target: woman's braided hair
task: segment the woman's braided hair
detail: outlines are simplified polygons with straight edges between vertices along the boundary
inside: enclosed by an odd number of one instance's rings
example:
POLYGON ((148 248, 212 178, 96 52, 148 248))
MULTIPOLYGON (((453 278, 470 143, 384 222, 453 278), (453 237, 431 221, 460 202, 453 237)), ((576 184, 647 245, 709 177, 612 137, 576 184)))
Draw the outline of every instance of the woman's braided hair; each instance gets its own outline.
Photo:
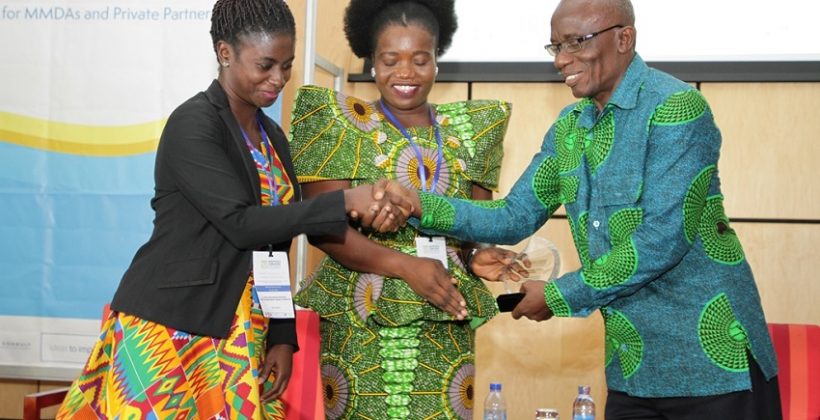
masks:
POLYGON ((214 5, 211 18, 211 34, 215 52, 218 41, 225 41, 235 48, 239 47, 239 37, 253 33, 280 34, 295 36, 295 20, 285 0, 218 0, 214 5))
POLYGON ((345 11, 344 28, 348 42, 355 55, 361 58, 371 58, 375 47, 375 41, 380 33, 390 24, 399 24, 405 26, 412 24, 420 25, 430 32, 437 40, 436 53, 441 56, 451 44, 453 35, 457 27, 457 20, 455 12, 454 0, 352 0, 345 11))

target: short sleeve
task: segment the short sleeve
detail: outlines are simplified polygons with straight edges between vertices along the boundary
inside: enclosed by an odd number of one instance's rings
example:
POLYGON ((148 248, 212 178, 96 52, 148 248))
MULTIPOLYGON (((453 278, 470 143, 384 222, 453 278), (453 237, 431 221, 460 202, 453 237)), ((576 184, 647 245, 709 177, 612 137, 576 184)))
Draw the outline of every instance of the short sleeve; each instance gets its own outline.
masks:
POLYGON ((491 190, 497 190, 503 152, 503 139, 506 132, 511 112, 511 103, 497 100, 474 100, 438 105, 435 110, 441 117, 441 125, 452 135, 459 144, 462 156, 467 163, 466 173, 471 181, 491 190))
POLYGON ((376 159, 377 148, 372 147, 377 143, 380 123, 380 119, 376 110, 372 103, 325 88, 314 86, 302 86, 297 92, 292 112, 290 144, 294 164, 299 182, 306 183, 326 180, 375 179, 379 178, 378 168, 372 164, 376 159))

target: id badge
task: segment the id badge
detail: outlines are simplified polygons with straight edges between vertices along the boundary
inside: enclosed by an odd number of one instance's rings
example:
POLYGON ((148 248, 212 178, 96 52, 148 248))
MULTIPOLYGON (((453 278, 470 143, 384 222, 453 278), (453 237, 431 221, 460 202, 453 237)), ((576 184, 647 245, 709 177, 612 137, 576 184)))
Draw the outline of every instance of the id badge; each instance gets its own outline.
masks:
POLYGON ((268 318, 286 319, 295 317, 290 282, 288 255, 284 252, 253 251, 253 269, 254 285, 264 316, 268 318))
POLYGON ((417 256, 440 260, 446 270, 448 267, 448 263, 446 241, 444 237, 436 236, 438 237, 426 237, 422 236, 415 239, 417 256))

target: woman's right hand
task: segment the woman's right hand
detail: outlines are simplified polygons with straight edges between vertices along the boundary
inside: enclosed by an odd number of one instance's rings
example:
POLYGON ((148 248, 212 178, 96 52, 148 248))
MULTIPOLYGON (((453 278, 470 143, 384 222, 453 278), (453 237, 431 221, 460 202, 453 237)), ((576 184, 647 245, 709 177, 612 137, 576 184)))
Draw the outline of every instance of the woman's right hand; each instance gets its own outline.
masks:
POLYGON ((379 196, 382 194, 390 194, 405 204, 403 206, 405 211, 409 210, 410 214, 407 216, 421 217, 421 205, 418 191, 406 188, 398 182, 394 180, 381 179, 373 185, 373 190, 374 198, 379 196))
POLYGON ((462 320, 467 316, 466 301, 456 287, 457 282, 444 267, 441 262, 435 259, 409 256, 407 257, 412 260, 403 264, 404 269, 401 277, 405 280, 414 292, 436 307, 451 314, 457 319, 462 320))
POLYGON ((413 207, 404 197, 387 191, 387 185, 391 181, 381 180, 374 185, 362 185, 344 191, 346 208, 351 217, 360 221, 361 226, 380 232, 394 232, 406 224, 406 220, 413 211, 413 207))

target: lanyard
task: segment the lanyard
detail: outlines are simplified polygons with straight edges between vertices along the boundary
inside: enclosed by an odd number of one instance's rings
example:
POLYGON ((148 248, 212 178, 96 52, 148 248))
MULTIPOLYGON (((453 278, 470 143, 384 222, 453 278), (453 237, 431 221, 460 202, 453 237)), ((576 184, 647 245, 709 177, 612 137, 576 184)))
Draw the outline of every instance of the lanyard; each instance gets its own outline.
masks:
POLYGON ((240 125, 240 130, 247 145, 251 152, 254 161, 261 166, 263 171, 266 175, 271 193, 270 205, 275 206, 279 205, 279 199, 275 177, 272 170, 274 153, 270 140, 265 131, 259 119, 257 117, 257 122, 260 130, 260 134, 262 138, 262 144, 266 149, 270 158, 270 160, 264 156, 264 154, 253 145, 244 129, 240 125))
POLYGON ((425 192, 434 192, 440 177, 441 167, 443 160, 443 148, 439 125, 434 115, 432 107, 429 107, 430 118, 434 128, 437 145, 437 159, 436 168, 434 173, 434 177, 429 190, 425 189, 427 176, 422 153, 418 145, 413 140, 402 124, 397 120, 385 105, 381 98, 379 102, 383 113, 388 119, 402 134, 409 142, 415 153, 418 161, 421 190, 425 192))

